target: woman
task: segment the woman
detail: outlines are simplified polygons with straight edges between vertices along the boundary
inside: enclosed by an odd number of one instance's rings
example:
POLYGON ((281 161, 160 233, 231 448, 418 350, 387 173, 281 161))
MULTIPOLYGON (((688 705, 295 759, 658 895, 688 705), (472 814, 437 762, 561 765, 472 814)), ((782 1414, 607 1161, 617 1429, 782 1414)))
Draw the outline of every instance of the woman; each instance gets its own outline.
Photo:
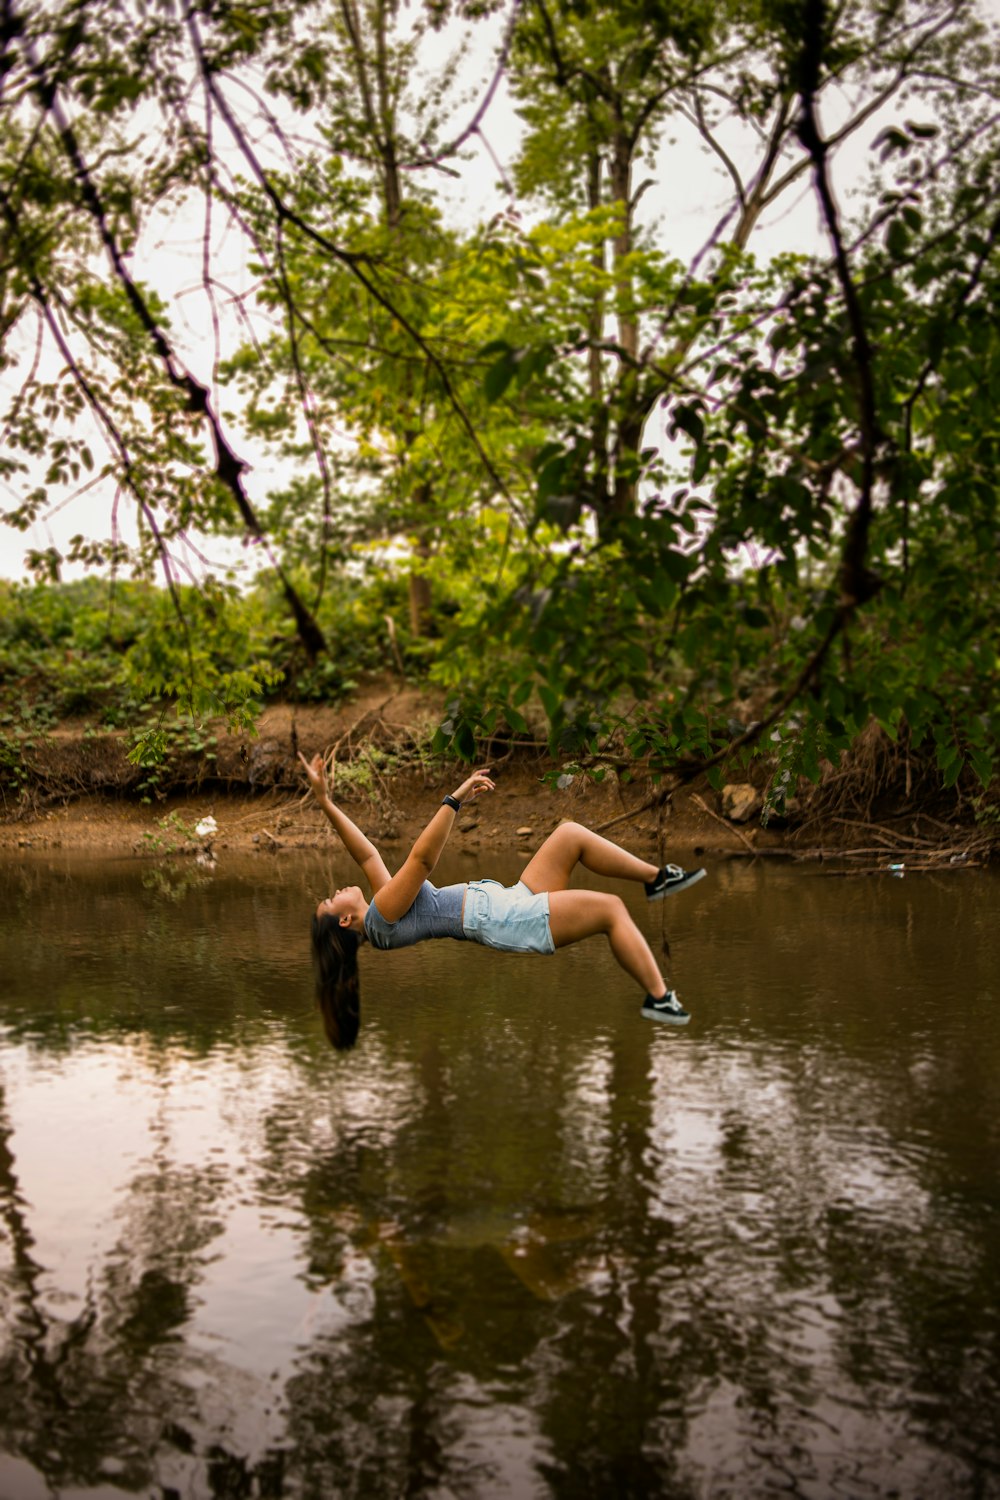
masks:
POLYGON ((657 868, 576 822, 561 823, 535 853, 515 886, 506 888, 488 879, 436 888, 429 881, 463 803, 495 789, 489 769, 475 771, 443 802, 418 838, 400 869, 392 876, 373 844, 331 799, 323 757, 317 753, 310 763, 299 753, 312 793, 372 890, 370 902, 358 885, 341 888, 318 904, 312 925, 318 992, 325 1028, 332 1044, 339 1049, 353 1046, 360 1024, 357 948, 366 939, 377 949, 392 949, 439 936, 470 940, 505 951, 548 953, 596 934, 605 933, 618 964, 646 990, 642 1016, 682 1026, 690 1019, 658 968, 648 945, 618 895, 567 887, 576 864, 602 876, 644 882, 648 900, 656 900, 701 880, 706 871, 685 872, 675 865, 657 868))

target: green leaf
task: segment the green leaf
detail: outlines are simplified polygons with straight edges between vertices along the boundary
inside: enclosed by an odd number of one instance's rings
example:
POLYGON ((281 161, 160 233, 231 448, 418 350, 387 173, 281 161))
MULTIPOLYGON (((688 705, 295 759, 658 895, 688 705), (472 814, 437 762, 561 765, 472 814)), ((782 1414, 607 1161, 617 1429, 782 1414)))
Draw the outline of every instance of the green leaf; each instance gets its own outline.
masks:
POLYGON ((454 741, 454 747, 461 758, 470 762, 475 756, 475 739, 470 726, 463 723, 459 728, 454 741))
POLYGON ((665 549, 660 556, 660 564, 669 579, 675 584, 682 584, 687 581, 693 566, 696 560, 674 549, 665 549))
POLYGON ((896 259, 902 259, 906 253, 909 246, 910 236, 908 229, 901 219, 896 218, 891 221, 887 230, 886 241, 887 247, 891 255, 896 259))
POLYGON ((893 152, 900 152, 904 153, 910 150, 912 144, 908 134, 897 126, 890 126, 882 131, 875 139, 873 143, 873 148, 880 148, 880 160, 884 162, 893 152))
POLYGON ((551 723, 555 724, 562 714, 562 702, 560 696, 551 688, 544 684, 540 684, 538 690, 540 700, 551 723))
POLYGON ((517 373, 518 363, 516 351, 507 350, 500 359, 487 370, 484 379, 484 391, 487 401, 491 404, 497 401, 505 392, 517 373))
POLYGON ((984 790, 989 786, 992 780, 994 771, 994 758, 989 751, 979 747, 970 750, 968 758, 973 770, 984 790))
POLYGON ((568 454, 560 451, 548 461, 539 474, 537 488, 537 492, 539 503, 545 502, 551 497, 561 492, 568 465, 568 454))
POLYGON ((955 785, 959 778, 964 767, 965 762, 962 756, 958 755, 954 761, 945 769, 943 777, 943 786, 949 788, 955 785))
POLYGON ((673 413, 673 429, 685 432, 698 444, 702 443, 704 436, 704 421, 696 407, 692 405, 682 405, 675 407, 673 413))

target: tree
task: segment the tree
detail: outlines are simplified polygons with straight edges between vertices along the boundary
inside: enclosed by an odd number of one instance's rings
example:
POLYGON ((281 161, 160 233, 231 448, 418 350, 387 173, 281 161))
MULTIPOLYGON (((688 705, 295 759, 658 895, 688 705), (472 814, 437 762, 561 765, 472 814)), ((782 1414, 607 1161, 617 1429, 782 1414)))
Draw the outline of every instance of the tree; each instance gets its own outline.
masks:
MULTIPOLYGON (((629 752, 654 768, 689 775, 780 740, 786 751, 781 774, 818 773, 819 758, 845 747, 874 713, 896 733, 905 712, 917 736, 934 730, 945 774, 956 778, 967 755, 986 780, 996 735, 985 685, 996 664, 992 649, 953 655, 950 671, 974 678, 975 713, 953 714, 954 676, 944 692, 903 696, 925 656, 906 649, 921 629, 923 601, 912 592, 913 539, 899 530, 920 513, 927 535, 969 534, 968 520, 950 516, 958 494, 930 477, 955 458, 924 443, 928 493, 913 491, 916 412, 939 401, 949 339, 989 318, 986 268, 994 264, 995 121, 996 59, 970 7, 921 7, 888 16, 862 5, 832 18, 819 3, 781 13, 762 38, 770 49, 725 62, 745 89, 727 94, 749 119, 769 110, 764 159, 748 191, 734 166, 736 233, 699 280, 691 269, 669 303, 670 354, 630 363, 623 339, 609 349, 615 363, 606 408, 584 449, 601 530, 595 545, 584 540, 540 579, 526 606, 518 598, 488 612, 488 629, 516 637, 546 705, 557 742, 598 755, 614 725, 626 726, 629 752), (600 420, 626 430, 636 395, 668 404, 674 433, 692 444, 689 482, 668 496, 650 482, 642 509, 616 514, 614 468, 625 450, 600 420), (898 102, 927 111, 924 122, 890 124, 880 136, 884 160, 902 152, 903 172, 849 232, 837 203, 831 168, 834 148, 907 84, 898 102), (787 259, 758 274, 741 253, 749 226, 778 189, 809 173, 831 247, 830 259, 787 259), (853 72, 868 88, 846 124, 824 133, 820 120, 822 95, 853 72), (886 667, 885 637, 901 633, 896 675, 886 667), (838 641, 845 653, 837 669, 830 658, 838 641)), ((950 595, 955 644, 994 623, 989 591, 950 595)), ((990 531, 996 468, 989 443, 979 447, 978 536, 990 531)), ((550 470, 582 447, 578 429, 540 477, 542 500, 550 470)), ((562 12, 570 29, 593 8, 572 6, 562 12)), ((690 112, 711 136, 697 93, 690 112)), ((641 473, 643 454, 632 452, 630 483, 641 473)), ((587 372, 594 387, 594 337, 587 372)), ((558 357, 577 357, 568 340, 558 357)))
MULTIPOLYGON (((34 319, 61 356, 58 374, 30 370, 8 414, 8 479, 27 466, 17 525, 92 464, 134 498, 146 527, 137 566, 158 562, 172 586, 171 543, 190 526, 238 530, 270 549, 274 577, 306 652, 327 649, 318 604, 335 531, 402 529, 417 541, 403 565, 411 576, 463 556, 481 576, 479 609, 464 592, 439 671, 467 702, 449 718, 461 749, 505 714, 513 728, 536 691, 558 744, 585 757, 625 753, 656 772, 692 773, 781 738, 794 766, 812 769, 874 714, 896 730, 902 702, 916 732, 937 735, 946 776, 971 755, 984 772, 996 734, 981 692, 991 662, 969 633, 990 623, 986 578, 964 595, 957 581, 991 527, 995 464, 988 414, 960 373, 970 349, 991 368, 996 49, 971 0, 855 1, 834 13, 820 0, 677 10, 649 0, 526 0, 510 9, 511 78, 527 126, 516 181, 541 212, 460 231, 412 174, 450 161, 437 94, 404 108, 413 44, 387 0, 317 0, 291 8, 250 0, 188 8, 66 4, 30 14, 7 1, 0 13, 0 221, 5 247, 0 330, 34 319), (236 299, 245 316, 270 319, 267 335, 228 366, 250 394, 250 438, 312 457, 314 469, 255 505, 245 484, 246 456, 220 403, 221 315, 215 229, 220 222, 244 235, 259 276, 256 300, 236 299), (642 182, 662 134, 684 127, 697 131, 731 183, 731 203, 691 264, 677 260, 642 182), (202 290, 219 346, 208 370, 183 348, 174 306, 142 270, 143 231, 187 203, 204 213, 202 290), (753 261, 753 233, 764 209, 808 182, 822 219, 829 253, 753 261), (902 693, 921 655, 907 644, 893 676, 885 633, 913 641, 937 580, 949 645, 939 694, 902 693), (842 204, 835 157, 863 128, 880 129, 883 181, 849 222, 842 204), (648 442, 650 416, 666 411, 675 450, 648 442), (106 436, 103 465, 79 423, 85 410, 106 436)), ((435 5, 419 15, 464 26, 484 7, 435 5)), ((122 557, 115 537, 74 549, 93 562, 122 557)), ((422 629, 428 598, 414 585, 414 624, 422 629)))
MULTIPOLYGON (((745 275, 743 256, 762 214, 808 176, 811 158, 798 141, 798 6, 779 8, 697 6, 665 7, 638 1, 622 5, 534 0, 518 29, 512 58, 513 84, 528 129, 516 172, 520 188, 555 209, 563 223, 575 215, 610 209, 593 250, 595 270, 610 269, 607 284, 596 278, 586 328, 589 435, 585 457, 574 434, 581 483, 599 520, 636 513, 644 429, 660 402, 674 392, 679 370, 690 379, 698 332, 719 298, 735 299, 745 275), (641 203, 655 179, 635 180, 640 167, 655 173, 657 147, 665 132, 696 131, 729 179, 733 196, 696 265, 651 275, 645 254, 670 235, 669 214, 664 225, 642 224, 641 203)), ((862 2, 843 11, 824 47, 823 69, 816 81, 816 111, 835 95, 855 97, 825 141, 825 155, 831 160, 877 112, 911 88, 931 89, 934 70, 949 67, 974 38, 966 7, 937 3, 912 5, 887 13, 862 2)), ((954 88, 950 74, 938 88, 946 98, 954 88)))
MULTIPOLYGON (((263 541, 262 528, 244 482, 246 464, 231 446, 207 385, 185 364, 172 340, 168 312, 154 291, 143 286, 128 264, 143 220, 161 194, 182 193, 199 177, 199 151, 178 111, 181 87, 175 68, 182 29, 169 10, 130 17, 111 7, 68 7, 41 17, 6 5, 3 10, 0 108, 12 126, 0 175, 0 214, 15 275, 11 290, 21 306, 29 306, 62 360, 54 380, 42 381, 33 368, 8 414, 7 441, 36 462, 49 458, 45 484, 32 490, 9 519, 24 527, 46 500, 46 485, 74 480, 94 463, 88 442, 50 429, 52 419, 73 421, 86 409, 110 454, 102 472, 136 503, 147 539, 134 560, 141 571, 158 557, 185 633, 187 670, 180 669, 188 704, 241 711, 229 696, 235 680, 199 681, 193 642, 180 602, 169 544, 195 521, 212 524, 234 509, 249 537, 263 541), (130 110, 157 103, 169 124, 159 148, 137 162, 124 128, 130 110), (104 258, 110 282, 101 277, 97 256, 104 258), (202 433, 209 437, 213 455, 204 453, 202 433)), ((323 634, 296 588, 275 558, 275 571, 303 645, 313 656, 324 647, 323 634)), ((72 555, 88 562, 121 562, 125 552, 115 538, 106 548, 77 537, 72 555)), ((265 662, 241 675, 240 694, 258 689, 270 673, 265 662)), ((7 473, 28 470, 23 460, 11 459, 7 473)), ((43 556, 38 562, 55 570, 59 560, 43 556)))
MULTIPOLYGON (((413 538, 413 563, 409 575, 409 625, 413 637, 426 633, 430 608, 429 561, 436 523, 437 447, 432 435, 449 403, 441 378, 449 354, 439 347, 440 272, 457 247, 418 176, 434 163, 430 145, 439 133, 439 87, 419 99, 411 85, 427 25, 419 23, 404 34, 396 8, 380 0, 363 7, 343 0, 332 15, 316 87, 329 154, 280 180, 281 198, 302 222, 328 227, 348 250, 344 259, 331 258, 326 245, 308 238, 283 236, 272 198, 258 188, 247 203, 259 243, 281 238, 280 274, 268 278, 261 300, 285 313, 283 328, 262 351, 248 343, 229 366, 250 399, 249 428, 267 437, 288 434, 288 456, 303 456, 298 437, 303 412, 309 421, 309 449, 322 479, 325 535, 347 498, 343 490, 335 506, 330 481, 335 470, 350 492, 349 509, 367 514, 366 531, 373 536, 403 530, 413 538), (362 285, 354 271, 364 264, 362 285)), ((314 563, 324 555, 314 544, 314 563)))
MULTIPOLYGON (((7 6, 7 118, 36 111, 23 163, 12 153, 3 211, 36 308, 46 309, 53 298, 21 219, 33 208, 32 181, 43 203, 61 194, 69 221, 84 228, 83 238, 52 228, 63 260, 45 267, 70 311, 80 283, 103 279, 89 259, 99 244, 110 261, 112 292, 129 310, 152 361, 139 389, 158 366, 181 411, 207 426, 217 457, 215 481, 230 493, 213 506, 206 496, 163 525, 153 517, 165 494, 149 502, 132 486, 169 580, 169 541, 197 518, 224 527, 231 502, 253 541, 263 541, 263 526, 241 481, 246 464, 234 449, 206 386, 187 369, 170 334, 166 307, 140 285, 127 262, 155 210, 197 194, 206 212, 204 285, 219 336, 208 217, 219 202, 252 243, 265 290, 259 304, 281 313, 299 413, 310 430, 312 452, 328 503, 330 454, 311 414, 312 399, 298 357, 309 297, 288 279, 288 256, 307 247, 339 273, 340 304, 357 326, 367 310, 393 331, 382 343, 382 391, 396 402, 383 425, 394 433, 397 492, 426 508, 431 484, 406 460, 420 429, 426 381, 418 369, 423 360, 458 410, 443 363, 420 343, 420 290, 439 231, 426 198, 411 186, 415 170, 440 166, 441 89, 435 84, 426 100, 416 100, 409 81, 424 33, 450 16, 450 6, 436 3, 406 32, 388 0, 321 6, 221 5, 176 16, 168 5, 148 12, 70 5, 34 23, 7 6), (162 145, 138 169, 127 131, 137 105, 148 113, 140 138, 147 141, 162 120, 162 145), (67 111, 75 109, 112 145, 94 165, 67 111), (316 131, 311 150, 294 144, 274 109, 298 111, 316 131), (253 138, 260 120, 286 158, 283 172, 253 138), (246 178, 234 174, 233 151, 257 197, 248 208, 246 178), (252 107, 242 112, 233 101, 243 91, 252 107), (378 201, 366 228, 362 204, 378 201), (333 193, 325 203, 310 188, 333 193)), ((114 465, 135 480, 120 416, 61 337, 68 367, 115 451, 114 465)), ((308 652, 322 650, 321 633, 275 556, 274 563, 308 652)), ((413 574, 414 619, 426 611, 422 577, 413 574)), ((102 333, 77 321, 76 331, 92 344, 102 333)), ((43 499, 40 493, 15 521, 28 522, 43 499)), ((358 327, 336 331, 349 346, 358 327)))

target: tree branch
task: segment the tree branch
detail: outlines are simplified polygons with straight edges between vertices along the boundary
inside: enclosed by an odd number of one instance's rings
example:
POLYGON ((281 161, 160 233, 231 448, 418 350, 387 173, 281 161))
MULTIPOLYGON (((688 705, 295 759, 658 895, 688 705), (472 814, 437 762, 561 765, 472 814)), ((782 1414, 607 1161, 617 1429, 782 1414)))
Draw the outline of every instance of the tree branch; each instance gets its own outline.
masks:
POLYGON ((422 352, 437 374, 448 402, 458 417, 480 460, 499 493, 511 501, 509 490, 486 451, 441 359, 406 315, 379 288, 363 268, 362 258, 345 250, 290 208, 276 188, 254 152, 219 87, 216 76, 207 63, 194 15, 188 14, 188 23, 203 83, 210 92, 237 146, 272 206, 278 221, 288 223, 347 268, 364 287, 374 301, 393 317, 422 352))
POLYGON ((839 218, 827 170, 827 144, 820 135, 815 111, 822 64, 825 20, 825 0, 804 0, 805 32, 801 57, 801 112, 798 127, 799 136, 812 161, 815 185, 834 252, 834 266, 845 304, 858 387, 862 458, 862 476, 858 502, 850 518, 841 561, 842 602, 852 607, 868 600, 880 585, 866 569, 867 539, 872 515, 876 452, 880 437, 876 411, 873 355, 841 232, 839 218))
MULTIPOLYGON (((153 535, 160 558, 164 576, 185 641, 190 681, 193 688, 194 678, 193 649, 187 622, 173 575, 169 552, 157 525, 155 517, 136 476, 131 455, 120 430, 75 358, 54 315, 48 295, 29 260, 24 267, 34 299, 73 378, 119 456, 123 477, 153 535)), ((5 191, 0 186, 0 212, 14 236, 20 238, 16 215, 5 191)))
MULTIPOLYGON (((229 445, 210 399, 210 393, 178 360, 125 264, 120 247, 110 227, 106 210, 60 101, 56 85, 47 77, 28 43, 24 52, 44 109, 52 116, 61 145, 76 175, 83 202, 95 224, 114 271, 137 318, 148 337, 172 386, 184 396, 186 409, 192 416, 204 418, 210 428, 215 448, 215 476, 232 497, 248 531, 265 544, 267 539, 242 481, 247 465, 229 445)), ((326 641, 316 621, 272 555, 272 563, 296 623, 298 633, 309 656, 313 659, 326 649, 326 641)))
POLYGON ((482 134, 481 125, 490 106, 506 69, 516 25, 524 0, 513 0, 511 10, 494 73, 484 96, 471 121, 453 141, 432 156, 423 157, 401 164, 401 170, 412 170, 440 166, 445 159, 456 154, 471 136, 478 134, 489 151, 489 146, 482 134))

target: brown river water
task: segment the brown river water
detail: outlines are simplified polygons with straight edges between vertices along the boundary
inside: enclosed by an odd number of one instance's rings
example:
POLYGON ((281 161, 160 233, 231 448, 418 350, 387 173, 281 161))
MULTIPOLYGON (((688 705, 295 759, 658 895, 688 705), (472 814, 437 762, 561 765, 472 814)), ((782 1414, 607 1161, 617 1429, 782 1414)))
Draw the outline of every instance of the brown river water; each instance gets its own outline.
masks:
MULTIPOLYGON (((313 902, 351 873, 332 859, 285 854, 198 865, 33 856, 0 861, 0 1500, 241 1497, 699 1497, 777 1496, 978 1500, 1000 1497, 1000 887, 996 872, 847 876, 833 867, 716 863, 703 883, 657 908, 623 890, 656 947, 666 922, 673 979, 694 1020, 683 1031, 642 1021, 636 992, 598 939, 548 958, 507 956, 452 941, 362 957, 363 1034, 354 1054, 331 1053, 312 1006, 307 930, 313 902)), ((513 859, 480 871, 455 856, 438 875, 517 877, 513 859)))

